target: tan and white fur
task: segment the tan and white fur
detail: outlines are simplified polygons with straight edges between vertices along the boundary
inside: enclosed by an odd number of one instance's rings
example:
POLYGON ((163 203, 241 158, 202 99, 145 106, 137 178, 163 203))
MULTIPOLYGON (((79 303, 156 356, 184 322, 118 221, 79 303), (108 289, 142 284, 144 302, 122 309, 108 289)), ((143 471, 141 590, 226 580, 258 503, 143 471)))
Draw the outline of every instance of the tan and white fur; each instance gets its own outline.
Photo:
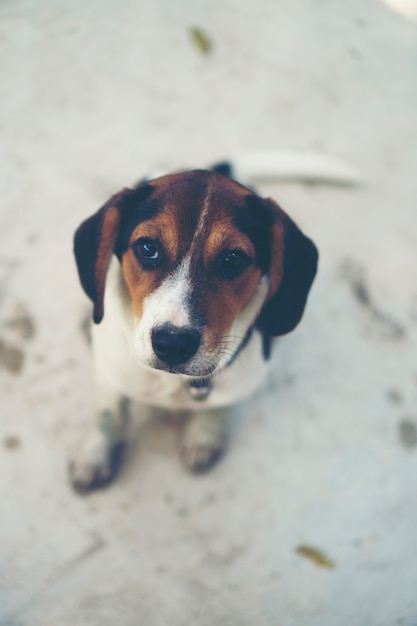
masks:
POLYGON ((272 199, 264 199, 232 179, 230 167, 222 165, 212 170, 193 170, 145 181, 135 188, 122 190, 79 227, 75 236, 75 253, 81 284, 94 304, 92 340, 94 369, 97 391, 96 419, 81 443, 70 465, 71 482, 76 489, 84 491, 107 484, 117 473, 127 434, 128 400, 173 411, 189 411, 189 417, 184 427, 180 449, 184 465, 195 473, 206 470, 220 457, 225 445, 228 412, 233 405, 254 390, 265 377, 272 338, 291 331, 301 318, 317 266, 317 252, 314 245, 272 199))

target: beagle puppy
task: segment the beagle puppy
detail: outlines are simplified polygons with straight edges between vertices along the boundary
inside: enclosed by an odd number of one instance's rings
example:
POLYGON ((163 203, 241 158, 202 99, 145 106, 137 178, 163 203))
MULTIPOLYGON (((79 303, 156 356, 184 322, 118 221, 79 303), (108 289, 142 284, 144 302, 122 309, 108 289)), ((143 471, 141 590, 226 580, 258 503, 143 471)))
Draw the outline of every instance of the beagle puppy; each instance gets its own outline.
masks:
POLYGON ((231 406, 256 388, 266 374, 273 337, 291 332, 300 321, 317 268, 318 253, 314 244, 273 200, 260 198, 255 192, 232 179, 230 165, 221 164, 210 170, 187 171, 144 181, 135 188, 126 188, 111 197, 100 210, 83 222, 75 233, 74 250, 81 285, 93 304, 92 346, 97 393, 96 421, 80 446, 70 465, 71 483, 77 490, 85 491, 108 484, 118 472, 127 435, 128 400, 173 411, 187 411, 189 417, 182 432, 181 455, 185 466, 194 473, 206 470, 219 458, 225 446, 226 418, 231 406))

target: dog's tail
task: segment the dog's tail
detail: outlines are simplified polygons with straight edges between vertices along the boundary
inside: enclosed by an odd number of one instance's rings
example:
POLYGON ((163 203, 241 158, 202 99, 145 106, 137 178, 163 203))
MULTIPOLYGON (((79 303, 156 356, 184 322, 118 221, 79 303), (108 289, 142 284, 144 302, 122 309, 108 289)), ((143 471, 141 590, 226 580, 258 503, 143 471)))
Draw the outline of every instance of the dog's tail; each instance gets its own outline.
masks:
MULTIPOLYGON (((359 174, 352 166, 339 159, 317 152, 282 150, 266 150, 264 151, 250 151, 237 154, 233 157, 215 164, 208 168, 235 180, 244 185, 253 185, 264 182, 299 182, 340 186, 360 186, 362 182, 359 174)), ((168 171, 164 169, 155 171, 139 180, 135 186, 145 183, 157 177, 165 175, 168 171)), ((184 171, 183 167, 176 171, 184 171)))
POLYGON ((361 184, 361 177, 354 168, 342 160, 317 152, 296 151, 286 150, 267 150, 242 153, 237 155, 232 158, 214 165, 211 169, 243 183, 272 182, 300 182, 344 186, 357 186, 361 184))

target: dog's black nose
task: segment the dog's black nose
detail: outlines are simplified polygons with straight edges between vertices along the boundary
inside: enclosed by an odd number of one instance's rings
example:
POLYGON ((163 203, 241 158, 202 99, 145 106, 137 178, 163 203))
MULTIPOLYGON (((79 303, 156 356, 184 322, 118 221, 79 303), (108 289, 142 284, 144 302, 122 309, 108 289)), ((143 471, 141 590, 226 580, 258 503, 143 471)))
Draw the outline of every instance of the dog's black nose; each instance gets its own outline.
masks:
POLYGON ((170 366, 181 364, 189 360, 197 351, 199 347, 201 339, 200 333, 194 329, 182 328, 178 328, 174 326, 166 326, 152 330, 152 344, 154 351, 159 358, 170 366))

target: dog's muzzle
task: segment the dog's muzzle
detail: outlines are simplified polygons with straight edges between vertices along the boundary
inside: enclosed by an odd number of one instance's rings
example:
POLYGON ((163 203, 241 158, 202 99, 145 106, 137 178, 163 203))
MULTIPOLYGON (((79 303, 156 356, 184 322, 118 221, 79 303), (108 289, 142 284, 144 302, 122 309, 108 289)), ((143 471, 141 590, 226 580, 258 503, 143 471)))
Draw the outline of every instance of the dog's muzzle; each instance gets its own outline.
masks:
POLYGON ((151 338, 153 350, 159 359, 170 367, 174 367, 185 363, 193 357, 197 352, 201 342, 201 336, 200 332, 194 329, 185 327, 177 327, 171 324, 164 324, 163 326, 153 329, 151 338))

